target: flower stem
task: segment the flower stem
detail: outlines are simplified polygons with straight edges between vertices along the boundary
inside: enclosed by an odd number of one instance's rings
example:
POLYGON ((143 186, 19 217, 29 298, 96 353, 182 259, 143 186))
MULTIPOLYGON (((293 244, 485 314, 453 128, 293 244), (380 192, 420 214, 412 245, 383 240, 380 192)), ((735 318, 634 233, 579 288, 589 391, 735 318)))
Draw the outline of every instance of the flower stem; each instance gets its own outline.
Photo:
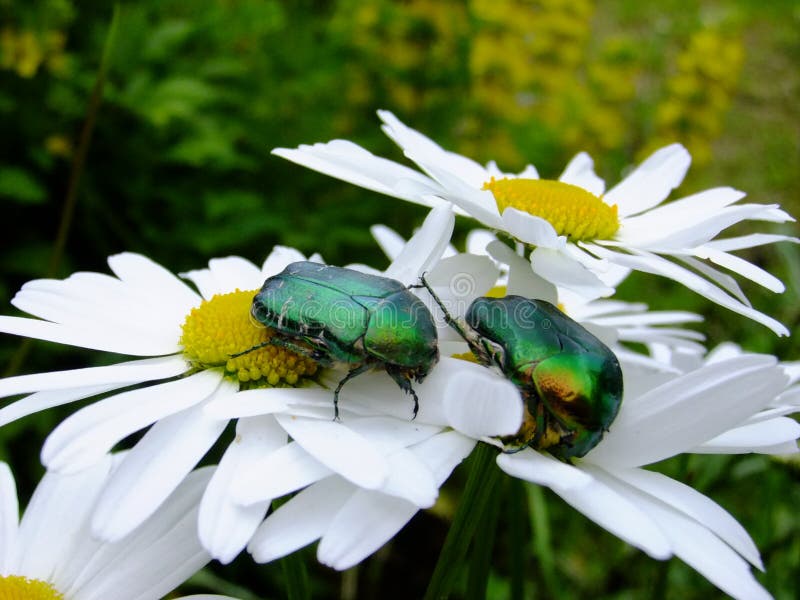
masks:
POLYGON ((480 523, 485 523, 483 516, 493 495, 497 493, 501 472, 494 464, 496 452, 491 446, 478 443, 468 462, 469 474, 462 497, 445 541, 425 595, 425 600, 437 600, 448 597, 452 590, 455 580, 472 539, 480 523))
POLYGON ((491 569, 491 562, 501 504, 505 504, 506 488, 503 481, 495 489, 496 493, 489 496, 486 508, 478 525, 471 551, 467 587, 465 600, 481 600, 485 598, 487 586, 491 569))
POLYGON ((546 501, 542 489, 537 486, 529 486, 529 504, 534 551, 540 569, 547 593, 545 597, 558 597, 558 588, 552 548, 550 525, 546 501))
MULTIPOLYGON (((284 576, 284 580, 286 588, 286 596, 287 600, 311 600, 310 582, 307 571, 302 555, 302 551, 298 550, 282 558, 278 561, 284 576)), ((273 500, 272 505, 272 510, 275 511, 289 500, 289 497, 273 500)))
POLYGON ((511 477, 509 481, 508 503, 509 509, 508 519, 510 558, 509 556, 510 584, 510 592, 509 597, 514 599, 525 598, 525 558, 527 554, 525 550, 527 546, 525 534, 525 528, 523 524, 528 515, 528 502, 526 486, 521 479, 511 477))

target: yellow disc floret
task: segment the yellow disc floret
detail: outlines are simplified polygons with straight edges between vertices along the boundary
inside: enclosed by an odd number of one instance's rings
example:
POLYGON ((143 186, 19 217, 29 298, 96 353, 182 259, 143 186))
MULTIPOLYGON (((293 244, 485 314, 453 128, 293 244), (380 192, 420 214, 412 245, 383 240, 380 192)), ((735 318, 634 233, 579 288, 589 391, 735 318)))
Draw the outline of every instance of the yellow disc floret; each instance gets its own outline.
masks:
POLYGON ((63 600, 64 596, 59 592, 48 582, 17 575, 10 575, 6 576, 0 576, 0 600, 63 600))
POLYGON ((309 378, 316 374, 318 366, 314 361, 277 345, 258 346, 268 341, 275 335, 274 331, 254 321, 250 314, 251 303, 256 291, 237 291, 229 293, 216 295, 191 311, 183 325, 181 341, 185 356, 199 368, 223 367, 226 375, 238 380, 244 388, 295 386, 304 378, 309 378), (234 357, 237 353, 245 353, 234 357))
POLYGON ((580 187, 558 181, 517 178, 509 178, 497 179, 493 178, 485 184, 482 189, 492 191, 500 214, 507 208, 514 208, 546 220, 550 223, 559 235, 566 235, 573 241, 586 241, 598 239, 611 239, 620 227, 617 206, 609 206, 600 198, 580 187))

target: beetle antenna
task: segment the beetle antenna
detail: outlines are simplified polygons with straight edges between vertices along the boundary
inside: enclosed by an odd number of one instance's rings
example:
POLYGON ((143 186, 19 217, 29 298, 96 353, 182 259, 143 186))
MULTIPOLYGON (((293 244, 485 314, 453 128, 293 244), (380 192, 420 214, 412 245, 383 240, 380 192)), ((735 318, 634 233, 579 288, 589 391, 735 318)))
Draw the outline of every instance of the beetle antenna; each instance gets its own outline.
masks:
POLYGON ((442 301, 435 292, 432 287, 425 278, 425 272, 420 277, 421 284, 416 285, 415 287, 424 287, 428 292, 439 307, 443 312, 447 324, 451 327, 463 338, 469 343, 470 337, 464 328, 450 313, 442 301))

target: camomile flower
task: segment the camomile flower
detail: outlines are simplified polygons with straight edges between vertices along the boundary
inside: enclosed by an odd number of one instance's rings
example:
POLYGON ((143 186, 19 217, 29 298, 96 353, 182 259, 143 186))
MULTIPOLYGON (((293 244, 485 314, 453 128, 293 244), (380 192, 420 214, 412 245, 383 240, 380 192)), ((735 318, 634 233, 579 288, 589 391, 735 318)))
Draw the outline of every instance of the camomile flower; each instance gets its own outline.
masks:
MULTIPOLYGON (((529 447, 513 454, 501 453, 497 459, 498 466, 509 475, 549 488, 577 510, 618 537, 661 561, 676 555, 726 593, 736 598, 749 599, 771 597, 752 575, 748 564, 764 570, 758 551, 748 534, 730 514, 710 499, 687 485, 643 467, 685 452, 695 452, 703 446, 707 452, 714 452, 713 444, 768 406, 785 389, 787 378, 773 356, 745 355, 706 365, 688 374, 681 375, 638 395, 626 391, 619 413, 600 443, 582 458, 561 462, 546 453, 529 447)), ((774 422, 751 435, 749 446, 763 446, 779 443, 786 435, 774 422)), ((738 451, 751 451, 741 446, 738 451)))
POLYGON ((428 206, 451 201, 459 210, 495 230, 507 234, 530 249, 532 270, 548 281, 591 298, 611 295, 617 274, 631 269, 668 277, 720 305, 762 323, 780 335, 788 335, 788 330, 774 319, 752 308, 733 278, 716 267, 721 267, 776 292, 783 292, 784 285, 772 275, 731 252, 779 241, 799 241, 795 238, 773 234, 753 234, 725 239, 715 239, 721 231, 739 222, 755 220, 781 223, 794 220, 776 205, 736 204, 746 194, 728 187, 715 188, 664 204, 671 191, 682 182, 691 160, 684 146, 673 144, 655 152, 609 191, 593 169, 593 160, 584 152, 572 159, 558 180, 542 180, 532 165, 518 174, 502 173, 493 162, 484 167, 467 158, 445 150, 427 137, 403 124, 391 112, 379 111, 384 131, 425 174, 377 156, 348 141, 340 140, 293 149, 277 148, 274 153, 302 165, 381 193, 428 206))
MULTIPOLYGON (((311 360, 271 345, 233 357, 266 340, 270 330, 252 324, 249 303, 264 279, 303 257, 298 251, 278 247, 260 268, 237 256, 210 261, 209 268, 186 273, 200 294, 147 258, 129 253, 108 260, 117 277, 81 272, 63 281, 46 280, 27 283, 14 299, 14 305, 44 320, 0 316, 0 330, 85 347, 151 357, 110 366, 0 379, 0 395, 34 393, 0 410, 0 425, 48 407, 110 393, 71 415, 49 435, 42 451, 42 461, 50 469, 69 474, 88 467, 129 434, 150 426, 144 436, 127 454, 101 491, 90 523, 94 534, 111 541, 125 537, 154 512, 218 439, 231 419, 237 416, 236 434, 207 488, 201 504, 198 523, 200 539, 215 559, 228 563, 244 548, 269 508, 272 496, 245 505, 235 502, 229 482, 287 445, 290 434, 295 448, 321 460, 325 468, 364 489, 389 490, 394 467, 403 468, 403 459, 387 454, 380 439, 386 424, 378 417, 358 423, 332 423, 332 388, 344 377, 340 371, 326 373, 311 360), (303 401, 309 394, 322 406, 310 421, 303 401), (259 406, 251 415, 232 413, 230 409, 252 400, 259 406)), ((452 233, 453 215, 448 206, 434 209, 416 235, 410 239, 384 274, 410 285, 425 271, 434 280, 448 277, 451 270, 469 269, 490 285, 497 272, 486 257, 473 257, 468 264, 456 257, 439 262, 452 233)), ((378 383, 370 392, 379 397, 400 391, 384 372, 361 376, 378 383)), ((411 421, 413 404, 407 396, 386 413, 405 423, 411 421)), ((445 426, 448 418, 439 418, 438 427, 426 427, 429 437, 445 426)), ((429 478, 425 503, 438 491, 429 478)), ((275 472, 276 486, 291 472, 275 472)), ((406 455, 413 467, 420 471, 419 460, 406 455)), ((431 397, 440 393, 441 384, 429 388, 431 397)), ((413 426, 422 429, 425 417, 418 417, 413 426)), ((427 414, 425 394, 420 413, 427 414)))
MULTIPOLYGON (((135 533, 114 543, 100 541, 92 538, 89 524, 92 506, 107 480, 118 466, 121 456, 104 456, 80 473, 69 475, 48 472, 43 476, 20 521, 14 479, 7 464, 0 462, 0 597, 5 599, 20 598, 35 600, 156 600, 163 597, 200 569, 211 559, 196 536, 197 504, 212 473, 211 467, 192 472, 169 496, 159 510, 149 517, 135 533)), ((181 600, 236 600, 227 596, 211 595, 192 595, 181 600)))

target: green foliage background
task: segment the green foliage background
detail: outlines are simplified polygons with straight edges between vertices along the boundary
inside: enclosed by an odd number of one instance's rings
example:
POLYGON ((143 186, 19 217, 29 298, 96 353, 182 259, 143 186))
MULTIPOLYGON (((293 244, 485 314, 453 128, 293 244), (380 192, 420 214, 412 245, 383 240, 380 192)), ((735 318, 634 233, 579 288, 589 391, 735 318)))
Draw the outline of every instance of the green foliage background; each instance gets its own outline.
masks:
MULTIPOLYGON (((423 209, 331 180, 270 155, 271 148, 345 137, 379 154, 401 160, 400 154, 380 131, 374 109, 387 108, 446 147, 515 171, 532 162, 544 177, 555 177, 574 152, 591 150, 598 170, 611 183, 652 148, 674 141, 686 142, 696 159, 680 195, 722 184, 746 190, 752 202, 777 203, 799 216, 798 71, 800 10, 792 0, 679 1, 501 0, 361 0, 209 0, 198 2, 143 0, 123 2, 101 103, 95 115, 88 108, 111 18, 111 5, 98 0, 44 0, 34 3, 0 0, 0 207, 0 301, 4 314, 17 314, 8 302, 24 281, 82 270, 106 270, 105 257, 124 250, 144 253, 175 272, 202 267, 210 257, 237 254, 259 262, 276 243, 294 246, 306 253, 320 252, 329 263, 365 262, 380 267, 387 263, 368 233, 369 225, 383 222, 407 236, 426 214, 423 209), (70 179, 80 174, 64 252, 55 250, 70 179), (95 126, 84 165, 75 169, 81 131, 88 117, 95 126)), ((514 511, 501 511, 488 597, 509 597, 509 569, 520 560, 529 576, 526 597, 701 598, 715 589, 679 561, 656 563, 597 528, 547 492, 530 491, 497 496, 502 503, 520 498, 537 507, 534 520, 511 524, 514 511)), ((690 457, 661 467, 710 495, 740 519, 756 539, 769 571, 760 578, 778 598, 795 598, 800 574, 798 468, 761 457, 690 457)), ((425 590, 462 482, 458 473, 433 511, 418 516, 390 545, 353 572, 341 575, 314 564, 313 550, 305 551, 315 598, 417 597, 425 590)), ((791 361, 799 356, 797 337, 779 339, 760 326, 720 310, 668 281, 633 275, 620 292, 625 299, 646 298, 654 308, 679 307, 702 312, 710 346, 728 339, 791 361)), ((753 303, 796 330, 800 316, 800 263, 797 246, 784 244, 752 250, 746 257, 782 278, 788 289, 782 296, 744 285, 753 303)), ((0 457, 12 463, 24 499, 42 474, 37 452, 47 432, 73 408, 27 418, 0 431, 0 457)), ((213 566, 183 590, 232 590, 245 598, 283 597, 282 570, 276 565, 254 566, 246 555, 227 568, 213 566)), ((8 375, 108 363, 117 358, 37 342, 25 348, 7 335, 0 342, 0 356, 8 375)), ((462 243, 471 223, 458 222, 455 243, 462 243)), ((795 226, 762 228, 798 235, 795 226)))

